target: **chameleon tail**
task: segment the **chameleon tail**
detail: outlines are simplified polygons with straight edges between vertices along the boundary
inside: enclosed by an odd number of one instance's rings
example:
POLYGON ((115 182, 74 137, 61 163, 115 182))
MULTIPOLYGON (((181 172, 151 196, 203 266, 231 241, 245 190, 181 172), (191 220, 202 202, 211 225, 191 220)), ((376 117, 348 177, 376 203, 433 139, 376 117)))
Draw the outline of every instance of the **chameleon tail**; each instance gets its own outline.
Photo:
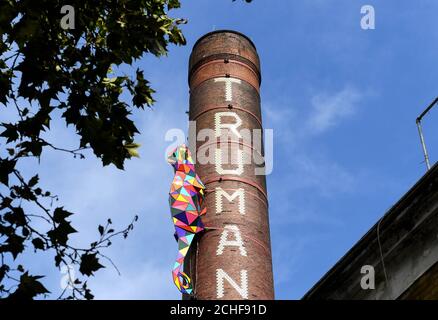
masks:
POLYGON ((174 282, 179 291, 184 294, 193 294, 193 289, 190 277, 184 272, 184 261, 191 244, 193 240, 195 234, 191 233, 187 233, 183 236, 178 238, 178 247, 179 251, 176 259, 172 273, 174 282))

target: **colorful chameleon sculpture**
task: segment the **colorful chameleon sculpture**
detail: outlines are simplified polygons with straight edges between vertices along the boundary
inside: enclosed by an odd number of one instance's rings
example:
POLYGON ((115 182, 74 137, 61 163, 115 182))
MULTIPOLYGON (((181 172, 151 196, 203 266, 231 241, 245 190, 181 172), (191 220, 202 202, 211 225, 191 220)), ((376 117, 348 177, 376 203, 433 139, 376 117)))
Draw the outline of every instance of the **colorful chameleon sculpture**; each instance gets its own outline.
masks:
POLYGON ((200 217, 206 213, 206 208, 202 206, 205 198, 205 187, 196 173, 192 157, 188 148, 186 145, 181 145, 172 153, 168 156, 168 162, 174 167, 175 175, 171 186, 169 200, 173 221, 175 228, 175 238, 178 243, 178 254, 172 271, 173 277, 173 281, 181 293, 186 294, 193 294, 193 289, 190 277, 184 271, 184 261, 191 244, 196 234, 204 230, 204 225, 200 217))

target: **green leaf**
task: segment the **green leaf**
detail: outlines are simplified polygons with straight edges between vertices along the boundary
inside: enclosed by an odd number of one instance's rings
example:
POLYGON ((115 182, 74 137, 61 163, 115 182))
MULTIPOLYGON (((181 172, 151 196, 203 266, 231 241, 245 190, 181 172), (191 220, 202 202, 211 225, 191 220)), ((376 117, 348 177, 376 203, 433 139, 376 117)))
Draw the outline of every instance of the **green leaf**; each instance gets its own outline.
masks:
POLYGON ((13 172, 14 168, 15 170, 16 160, 14 160, 0 159, 0 183, 2 183, 6 185, 7 187, 9 184, 9 175, 13 172))
POLYGON ((72 215, 73 213, 67 211, 62 208, 64 207, 59 207, 55 209, 54 212, 53 218, 54 222, 59 223, 60 223, 64 222, 66 218, 72 215))
POLYGON ((9 143, 17 140, 18 138, 19 140, 19 132, 17 126, 11 124, 5 123, 2 124, 2 125, 5 129, 0 135, 0 136, 5 138, 7 139, 6 142, 9 143))
POLYGON ((1 283, 3 279, 7 272, 9 272, 10 268, 8 265, 4 264, 0 266, 0 283, 1 283))
POLYGON ((8 222, 12 225, 20 226, 24 226, 26 223, 25 215, 23 209, 20 207, 14 207, 11 212, 8 212, 4 214, 4 220, 8 222))
POLYGON ((170 10, 176 8, 180 8, 180 4, 179 0, 169 0, 168 5, 168 10, 170 10))
POLYGON ((26 272, 20 276, 20 282, 16 291, 10 295, 9 299, 25 300, 32 299, 38 295, 43 294, 50 293, 39 280, 44 276, 31 276, 26 272))
POLYGON ((129 143, 131 144, 127 144, 124 146, 125 148, 132 157, 140 157, 138 151, 139 146, 140 148, 140 144, 134 143, 129 143))
POLYGON ((28 183, 29 187, 33 187, 34 186, 38 183, 39 179, 38 175, 33 176, 31 179, 30 179, 28 183))
POLYGON ((32 244, 34 245, 35 250, 37 249, 44 250, 44 241, 40 238, 35 238, 32 240, 32 244))
POLYGON ((0 210, 7 208, 11 206, 13 200, 9 197, 4 197, 0 205, 0 210))
POLYGON ((24 248, 24 244, 25 238, 14 234, 9 235, 9 236, 4 244, 0 246, 0 252, 10 252, 14 259, 15 260, 20 253, 23 252, 24 248))
POLYGON ((47 232, 47 235, 50 239, 53 244, 57 244, 66 245, 68 240, 69 234, 77 232, 71 225, 70 222, 64 221, 62 221, 57 227, 47 232))
POLYGON ((54 260, 55 258, 55 266, 58 267, 59 267, 61 263, 64 256, 64 251, 59 252, 61 253, 56 254, 54 260))
POLYGON ((92 254, 83 254, 81 257, 81 261, 79 271, 84 275, 89 276, 93 275, 94 272, 102 268, 104 268, 104 266, 99 263, 99 260, 96 253, 92 254))
POLYGON ((91 290, 89 289, 85 289, 85 292, 84 297, 86 300, 90 300, 94 299, 94 295, 91 294, 91 290))

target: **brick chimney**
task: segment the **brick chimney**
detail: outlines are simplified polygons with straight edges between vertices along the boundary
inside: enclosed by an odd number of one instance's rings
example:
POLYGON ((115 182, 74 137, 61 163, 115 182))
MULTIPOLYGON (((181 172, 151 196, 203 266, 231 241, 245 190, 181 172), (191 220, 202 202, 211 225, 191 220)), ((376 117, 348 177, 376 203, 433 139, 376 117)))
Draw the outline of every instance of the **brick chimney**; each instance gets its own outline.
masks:
POLYGON ((196 157, 196 170, 207 189, 206 199, 207 213, 203 220, 207 229, 199 238, 197 244, 191 251, 187 267, 194 283, 195 298, 204 300, 217 299, 274 299, 273 280, 266 181, 263 172, 263 143, 261 139, 262 125, 260 99, 260 89, 261 79, 259 58, 253 42, 243 34, 233 31, 224 30, 211 32, 200 38, 194 46, 190 58, 189 68, 190 106, 189 119, 196 122, 197 145, 192 145, 192 152, 196 157))

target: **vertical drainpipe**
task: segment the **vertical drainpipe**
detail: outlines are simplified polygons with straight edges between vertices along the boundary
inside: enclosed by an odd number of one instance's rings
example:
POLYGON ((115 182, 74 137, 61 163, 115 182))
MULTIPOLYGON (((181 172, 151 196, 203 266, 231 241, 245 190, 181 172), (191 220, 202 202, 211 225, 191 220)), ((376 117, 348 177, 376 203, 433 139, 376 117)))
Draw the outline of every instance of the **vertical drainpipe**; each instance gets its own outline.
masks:
POLYGON ((416 120, 416 122, 420 138, 421 143, 426 165, 427 171, 431 168, 429 156, 426 145, 425 140, 423 133, 421 122, 424 117, 438 102, 438 96, 422 113, 416 120))

